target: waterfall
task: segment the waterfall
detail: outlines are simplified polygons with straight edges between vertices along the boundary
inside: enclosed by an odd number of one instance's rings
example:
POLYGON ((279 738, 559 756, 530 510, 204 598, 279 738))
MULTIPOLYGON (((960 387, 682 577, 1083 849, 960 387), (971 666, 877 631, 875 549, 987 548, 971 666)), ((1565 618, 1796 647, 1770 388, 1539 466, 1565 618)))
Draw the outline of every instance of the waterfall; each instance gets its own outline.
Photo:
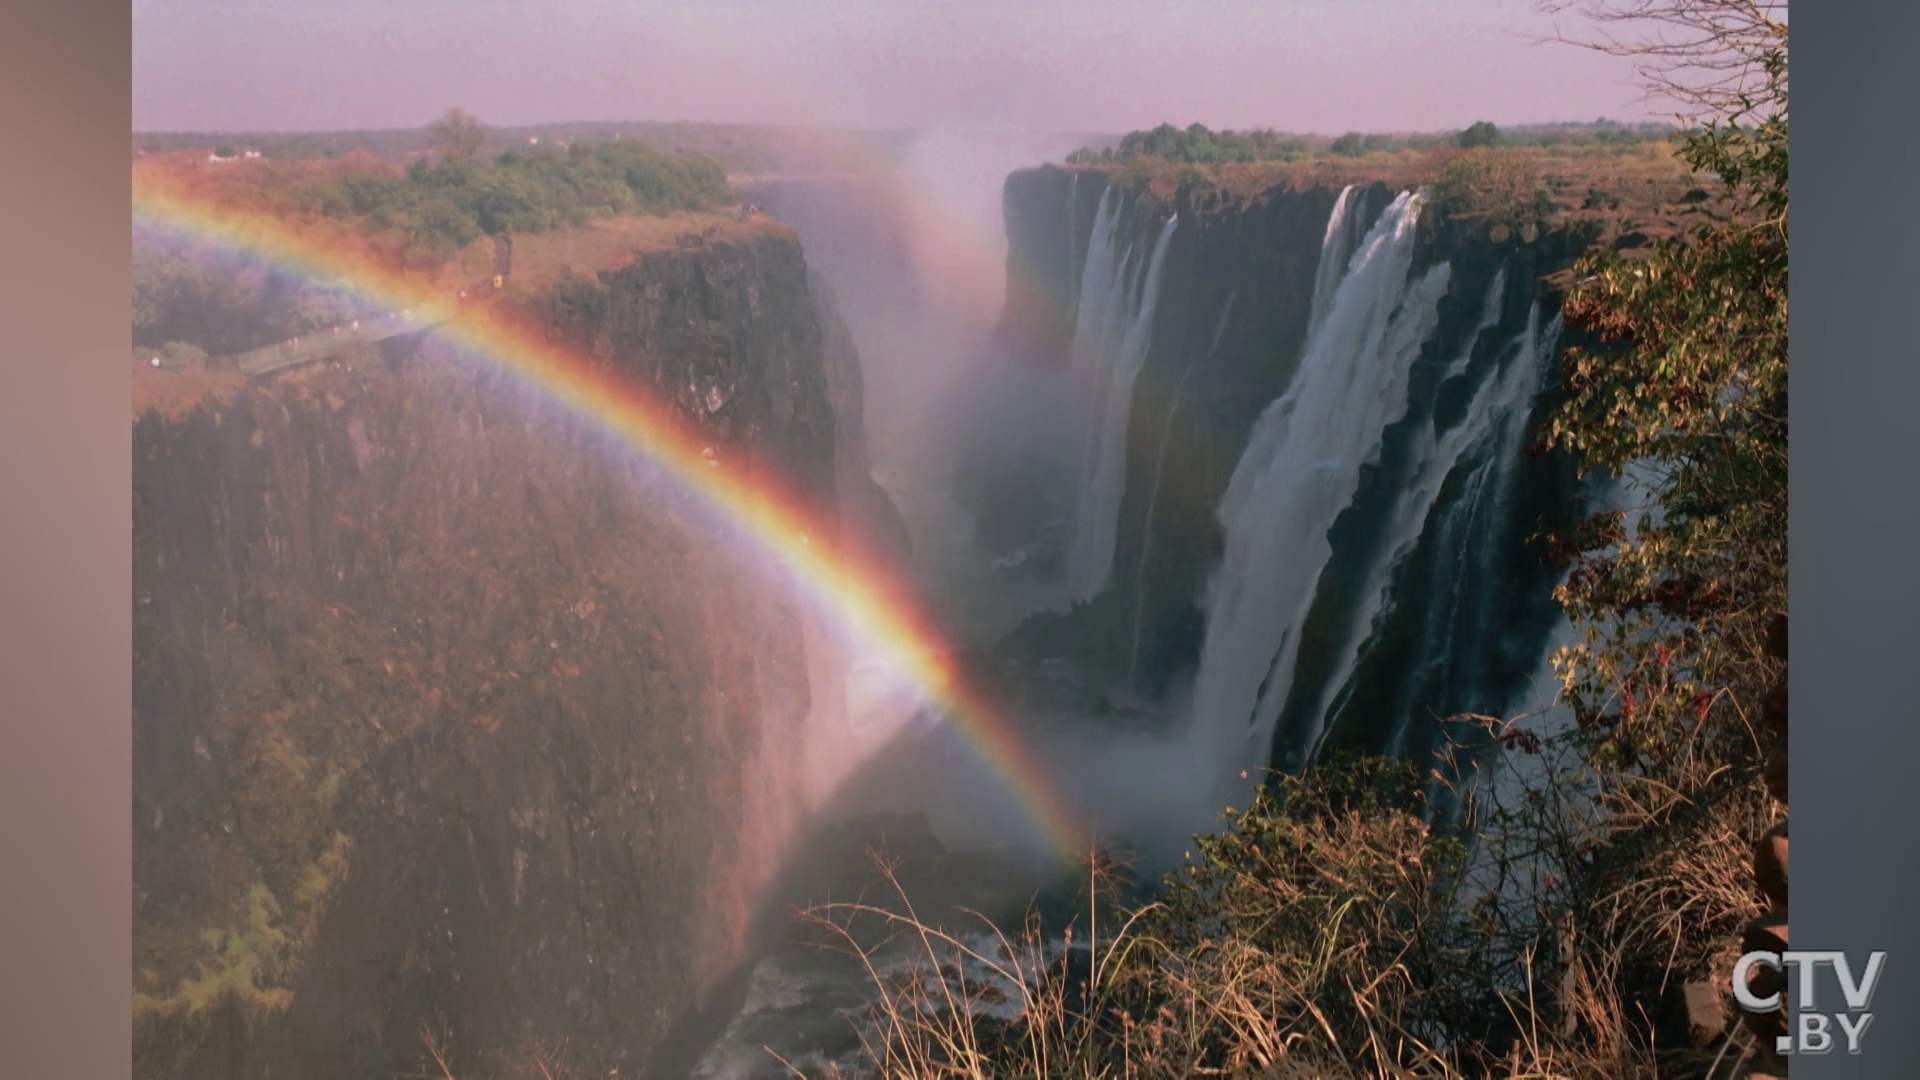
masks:
POLYGON ((1226 540, 1224 558, 1209 586, 1200 668, 1194 688, 1191 732, 1222 777, 1265 764, 1279 712, 1287 697, 1301 627, 1332 551, 1327 531, 1357 491, 1363 465, 1378 454, 1385 431, 1406 413, 1409 370, 1438 321, 1437 306, 1451 275, 1445 263, 1413 279, 1411 270, 1421 195, 1404 192, 1389 206, 1352 255, 1343 277, 1327 269, 1327 261, 1341 259, 1353 192, 1343 192, 1323 246, 1319 283, 1333 285, 1320 322, 1311 328, 1290 387, 1260 415, 1217 512, 1226 540))
POLYGON ((1126 470, 1127 432, 1134 382, 1145 359, 1151 336, 1162 268, 1178 218, 1170 215, 1146 252, 1144 280, 1139 275, 1143 254, 1133 245, 1121 246, 1120 234, 1125 222, 1119 190, 1109 187, 1099 204, 1084 266, 1070 357, 1074 380, 1082 388, 1087 412, 1073 535, 1068 554, 1069 597, 1074 602, 1088 600, 1104 586, 1111 571, 1126 470))
POLYGON ((1361 189, 1349 184, 1343 188, 1337 199, 1325 231, 1310 309, 1309 334, 1324 321, 1339 283, 1365 236, 1366 221, 1356 205, 1362 197, 1361 189))
MULTIPOLYGON (((1478 516, 1490 478, 1507 478, 1520 463, 1519 444, 1540 382, 1542 352, 1536 347, 1538 308, 1530 310, 1527 328, 1497 359, 1475 388, 1462 417, 1444 432, 1431 416, 1414 433, 1408 451, 1411 467, 1380 527, 1379 549, 1365 571, 1358 595, 1360 606, 1349 622, 1328 678, 1305 718, 1301 736, 1311 758, 1371 636, 1390 605, 1394 577, 1426 530, 1443 488, 1464 460, 1478 463, 1464 485, 1466 492, 1443 511, 1449 517, 1478 516)), ((1441 376, 1440 386, 1465 375, 1477 345, 1500 320, 1505 268, 1497 272, 1482 305, 1481 317, 1465 346, 1441 376)), ((1492 523, 1503 522, 1505 505, 1495 505, 1484 515, 1492 523)), ((1503 504, 1508 485, 1492 480, 1496 503, 1503 504)), ((1463 537, 1462 548, 1490 548, 1463 537)))
POLYGON ((1068 279, 1067 306, 1065 310, 1076 311, 1079 300, 1083 269, 1077 234, 1077 190, 1080 173, 1076 171, 1070 176, 1067 206, 1067 255, 1066 270, 1068 279))
POLYGON ((1234 307, 1234 302, 1238 294, 1237 290, 1228 295, 1206 354, 1198 361, 1189 364, 1175 385, 1154 467, 1145 514, 1142 518, 1140 551, 1134 571, 1134 605, 1128 667, 1129 681, 1137 680, 1142 627, 1145 619, 1146 577, 1152 550, 1153 528, 1168 448, 1173 439, 1175 425, 1187 383, 1194 372, 1206 366, 1214 358, 1234 307))
MULTIPOLYGON (((1446 565, 1444 599, 1429 610, 1421 634, 1432 646, 1414 680, 1427 686, 1448 683, 1483 693, 1485 649, 1469 649, 1462 659, 1455 649, 1463 636, 1488 634, 1509 615, 1483 585, 1499 579, 1502 571, 1498 561, 1503 531, 1509 527, 1533 398, 1548 375, 1560 336, 1561 320, 1557 314, 1544 331, 1539 328, 1539 309, 1530 308, 1527 326, 1493 394, 1509 399, 1498 416, 1481 422, 1494 424, 1483 438, 1489 448, 1475 469, 1464 477, 1459 495, 1445 508, 1436 528, 1435 545, 1446 565), (1463 662, 1469 670, 1455 670, 1463 662)), ((1404 716, 1384 751, 1395 755, 1404 751, 1409 718, 1404 716)), ((1469 702, 1469 711, 1498 711, 1507 703, 1496 698, 1469 702)))

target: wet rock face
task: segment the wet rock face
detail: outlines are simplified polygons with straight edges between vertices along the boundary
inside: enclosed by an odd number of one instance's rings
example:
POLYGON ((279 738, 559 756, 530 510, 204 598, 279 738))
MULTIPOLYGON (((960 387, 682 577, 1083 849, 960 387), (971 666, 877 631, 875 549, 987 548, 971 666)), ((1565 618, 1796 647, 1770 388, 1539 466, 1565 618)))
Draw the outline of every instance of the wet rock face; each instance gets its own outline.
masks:
POLYGON ((822 355, 822 335, 799 244, 769 240, 761 243, 724 242, 681 251, 649 253, 625 268, 554 289, 542 315, 556 336, 651 385, 661 399, 673 402, 717 443, 746 452, 755 464, 778 471, 800 490, 825 496, 833 490, 834 415, 822 355))
POLYGON ((997 343, 1009 355, 1043 367, 1063 362, 1073 333, 1075 280, 1100 199, 1110 182, 1106 172, 1047 166, 1017 171, 1008 177, 1002 194, 1008 246, 1006 303, 996 334, 997 343))
MULTIPOLYGON (((1275 188, 1248 196, 1185 188, 1169 196, 1133 192, 1121 226, 1136 243, 1149 239, 1171 213, 1180 216, 1164 265, 1151 340, 1133 391, 1112 574, 1103 592, 1074 614, 1037 616, 1019 631, 1017 649, 1060 655, 1149 697, 1167 693, 1197 662, 1205 624, 1200 600, 1223 549, 1217 508, 1256 421, 1289 384, 1304 347, 1322 241, 1338 187, 1275 188)), ((1554 276, 1597 241, 1592 224, 1565 216, 1506 225, 1476 215, 1449 216, 1434 209, 1422 217, 1413 274, 1444 260, 1452 268, 1437 327, 1410 375, 1408 420, 1387 431, 1380 463, 1365 472, 1351 506, 1332 529, 1336 554, 1325 572, 1321 597, 1305 622, 1295 685, 1305 692, 1332 669, 1342 620, 1357 606, 1349 591, 1374 553, 1365 540, 1402 482, 1414 427, 1439 410, 1463 407, 1441 388, 1443 368, 1473 341, 1487 292, 1504 266, 1500 316, 1483 337, 1481 353, 1508 346, 1525 330, 1530 302, 1551 310, 1554 276)), ((1519 683, 1539 660, 1531 645, 1557 615, 1549 593, 1554 568, 1526 538, 1541 529, 1570 525, 1577 510, 1573 475, 1559 459, 1541 458, 1523 466, 1493 579, 1472 583, 1488 611, 1511 613, 1512 633, 1467 633, 1488 651, 1469 676, 1431 665, 1427 612, 1454 605, 1443 553, 1416 549, 1401 577, 1394 621, 1383 627, 1338 721, 1336 738, 1360 747, 1383 744, 1396 717, 1498 709, 1504 683, 1519 683), (1470 681, 1483 701, 1460 690, 1470 681)), ((1086 252, 1105 173, 1044 168, 1014 174, 1006 186, 1010 281, 1002 339, 1035 364, 1063 363, 1072 334, 1072 278, 1053 279, 1086 252)), ((1396 192, 1377 183, 1362 191, 1359 214, 1376 221, 1396 192)))
MULTIPOLYGON (((754 761, 768 730, 795 723, 809 707, 804 652, 792 594, 773 569, 642 457, 521 384, 429 342, 398 365, 373 355, 284 375, 176 418, 142 417, 134 436, 134 768, 135 990, 147 997, 134 1057, 146 1077, 398 1075, 420 1070, 424 1030, 448 1037, 455 1074, 514 1076, 566 1038, 576 1066, 633 1075, 738 958, 748 914, 744 890, 770 855, 753 793, 767 784, 754 761)), ((836 442, 817 325, 797 244, 777 240, 657 255, 554 299, 555 331, 592 346, 602 362, 654 383, 714 437, 720 468, 766 468, 831 506, 836 442)))
POLYGON ((835 293, 821 274, 809 272, 817 319, 823 333, 822 354, 827 390, 835 422, 834 473, 843 537, 858 559, 874 561, 898 576, 907 573, 913 544, 904 520, 883 488, 873 479, 865 419, 866 395, 860 357, 850 331, 840 314, 835 293))

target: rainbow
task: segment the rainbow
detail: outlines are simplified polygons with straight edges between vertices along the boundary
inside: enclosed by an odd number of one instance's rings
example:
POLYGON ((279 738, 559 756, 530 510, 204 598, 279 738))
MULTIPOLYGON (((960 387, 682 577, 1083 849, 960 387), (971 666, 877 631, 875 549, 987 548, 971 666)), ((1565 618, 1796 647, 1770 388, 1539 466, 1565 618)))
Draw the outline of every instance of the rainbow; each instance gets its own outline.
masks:
POLYGON ((134 224, 184 234, 312 278, 338 284, 383 307, 413 311, 442 324, 435 333, 538 389, 553 401, 647 457, 757 543, 856 634, 894 662, 923 698, 941 708, 986 768, 996 775, 1058 858, 1071 859, 1085 855, 1091 838, 1025 739, 960 676, 941 637, 900 584, 827 539, 838 533, 790 495, 735 470, 713 467, 673 410, 583 359, 481 308, 453 305, 406 274, 383 267, 346 244, 305 235, 275 215, 232 207, 136 173, 131 200, 134 224))

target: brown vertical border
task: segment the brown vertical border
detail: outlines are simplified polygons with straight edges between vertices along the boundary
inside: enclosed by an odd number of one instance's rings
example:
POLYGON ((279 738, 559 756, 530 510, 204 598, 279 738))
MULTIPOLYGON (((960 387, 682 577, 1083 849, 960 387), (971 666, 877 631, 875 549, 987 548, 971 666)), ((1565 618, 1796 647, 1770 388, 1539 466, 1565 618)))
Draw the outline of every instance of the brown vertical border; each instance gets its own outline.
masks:
POLYGON ((0 271, 0 375, 0 1075, 109 1078, 130 1076, 130 429, 128 406, 130 235, 130 9, 124 0, 5 0, 0 10, 0 271))

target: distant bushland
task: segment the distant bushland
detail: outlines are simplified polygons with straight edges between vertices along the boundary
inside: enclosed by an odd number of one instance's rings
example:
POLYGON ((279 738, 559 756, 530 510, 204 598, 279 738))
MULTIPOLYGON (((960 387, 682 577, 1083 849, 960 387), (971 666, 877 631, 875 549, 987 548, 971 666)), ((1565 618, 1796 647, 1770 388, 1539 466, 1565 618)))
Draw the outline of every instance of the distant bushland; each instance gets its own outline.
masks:
MULTIPOLYGON (((562 146, 533 144, 484 158, 479 151, 486 130, 464 114, 451 113, 434 127, 439 152, 404 167, 357 150, 338 157, 209 159, 185 152, 136 160, 134 185, 167 188, 198 202, 273 217, 332 247, 355 248, 374 261, 432 274, 480 238, 581 228, 596 219, 653 217, 712 208, 731 201, 725 171, 710 158, 669 153, 648 140, 627 138, 562 146)), ((284 272, 267 260, 218 249, 158 230, 136 233, 133 273, 133 344, 154 350, 169 342, 186 342, 221 356, 340 325, 360 314, 360 306, 338 289, 284 272)))
POLYGON ((1202 165, 1280 160, 1300 160, 1312 155, 1312 148, 1306 141, 1281 135, 1269 129, 1259 129, 1246 132, 1214 131, 1196 122, 1183 129, 1167 122, 1152 129, 1131 132, 1121 138, 1118 146, 1097 151, 1083 147, 1067 157, 1068 164, 1127 163, 1142 159, 1149 159, 1202 165))
POLYGON ((576 144, 564 150, 549 146, 509 150, 487 164, 450 158, 431 163, 421 159, 403 171, 388 168, 348 170, 333 178, 304 185, 294 200, 327 217, 359 219, 376 230, 394 230, 404 235, 409 245, 430 254, 448 255, 483 235, 539 232, 583 225, 592 217, 625 214, 660 214, 711 207, 729 198, 725 172, 709 158, 671 156, 647 140, 617 139, 597 144, 576 144))
POLYGON ((178 351, 184 347, 224 356, 290 338, 321 331, 360 316, 361 308, 349 294, 277 268, 265 259, 220 251, 206 244, 145 232, 136 234, 132 254, 132 342, 137 350, 164 353, 169 363, 190 363, 197 358, 178 351))
POLYGON ((617 215, 658 215, 712 207, 730 199, 725 170, 709 157, 671 154, 648 140, 628 138, 560 146, 537 144, 507 150, 488 160, 475 155, 480 129, 473 129, 455 154, 447 147, 432 158, 420 157, 405 167, 357 150, 335 158, 257 159, 212 162, 182 154, 136 163, 136 180, 143 170, 215 203, 267 213, 285 219, 329 219, 369 239, 379 238, 398 248, 410 263, 436 264, 481 236, 540 232, 583 225, 592 218, 617 215))
MULTIPOLYGON (((507 150, 552 146, 564 151, 574 144, 596 144, 624 138, 649 140, 669 154, 711 158, 730 173, 755 174, 838 171, 852 163, 899 164, 914 141, 915 133, 904 129, 879 131, 700 122, 608 121, 482 127, 476 159, 491 160, 507 150)), ((419 158, 432 157, 441 144, 429 127, 319 132, 142 132, 131 137, 135 155, 162 156, 191 152, 203 159, 213 147, 225 147, 229 158, 242 149, 255 151, 274 161, 324 161, 359 155, 404 167, 419 158)))
POLYGON ((1648 123, 1629 125, 1603 119, 1595 122, 1530 125, 1503 129, 1483 120, 1455 133, 1395 134, 1348 132, 1330 140, 1323 137, 1288 135, 1264 128, 1241 132, 1215 131, 1197 122, 1182 129, 1170 123, 1126 133, 1113 145, 1100 148, 1084 147, 1066 157, 1068 165, 1172 163, 1199 166, 1264 162, 1297 162, 1330 155, 1347 158, 1427 152, 1444 147, 1476 148, 1494 146, 1543 149, 1630 148, 1674 138, 1678 132, 1668 125, 1648 123))

